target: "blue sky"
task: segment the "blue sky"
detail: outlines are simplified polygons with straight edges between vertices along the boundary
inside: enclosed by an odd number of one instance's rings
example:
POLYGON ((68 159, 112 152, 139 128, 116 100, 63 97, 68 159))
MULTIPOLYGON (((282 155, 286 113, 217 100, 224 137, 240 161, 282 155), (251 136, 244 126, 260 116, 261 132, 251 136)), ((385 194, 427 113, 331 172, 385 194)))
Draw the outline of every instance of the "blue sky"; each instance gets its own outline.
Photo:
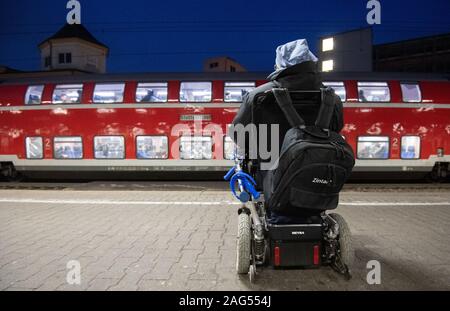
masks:
MULTIPOLYGON (((366 27, 366 0, 326 0, 304 1, 300 0, 268 1, 221 0, 179 1, 130 0, 126 1, 80 0, 82 8, 82 22, 98 40, 110 47, 107 72, 157 72, 202 71, 202 60, 210 56, 227 55, 236 59, 251 71, 270 71, 273 67, 275 47, 281 44, 299 38, 307 38, 312 50, 316 50, 319 37, 356 28, 366 27)), ((37 44, 57 31, 65 22, 67 12, 65 0, 0 0, 0 64, 23 70, 39 70, 39 53, 37 44)), ((450 0, 380 0, 382 9, 381 24, 373 27, 375 44, 441 33, 450 32, 450 0)))

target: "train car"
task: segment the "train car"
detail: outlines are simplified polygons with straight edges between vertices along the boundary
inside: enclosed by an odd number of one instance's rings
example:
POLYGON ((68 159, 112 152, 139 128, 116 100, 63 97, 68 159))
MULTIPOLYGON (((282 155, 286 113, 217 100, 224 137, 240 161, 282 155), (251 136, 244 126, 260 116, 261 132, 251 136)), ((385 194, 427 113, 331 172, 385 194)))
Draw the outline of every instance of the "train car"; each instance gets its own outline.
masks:
MULTIPOLYGON (((56 76, 23 79, 7 79, 0 82, 0 155, 1 173, 6 178, 13 179, 19 175, 40 178, 99 178, 151 179, 155 177, 167 176, 170 172, 190 177, 193 172, 224 172, 232 165, 234 144, 225 133, 239 107, 244 93, 266 82, 264 73, 153 73, 121 75, 113 74, 96 75, 56 76)), ((428 175, 438 179, 447 176, 450 160, 450 81, 444 77, 427 75, 384 73, 323 73, 324 84, 332 87, 344 103, 345 126, 341 133, 355 150, 356 160, 354 176, 384 176, 388 173, 397 178, 423 177, 428 175)))

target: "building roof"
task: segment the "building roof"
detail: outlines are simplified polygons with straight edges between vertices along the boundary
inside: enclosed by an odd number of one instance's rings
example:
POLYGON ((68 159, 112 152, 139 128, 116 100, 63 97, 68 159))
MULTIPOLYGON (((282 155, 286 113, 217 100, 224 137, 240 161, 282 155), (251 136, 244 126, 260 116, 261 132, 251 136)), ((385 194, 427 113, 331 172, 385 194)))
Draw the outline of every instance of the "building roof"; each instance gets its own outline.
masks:
POLYGON ((79 24, 66 24, 56 32, 56 33, 39 44, 40 47, 44 43, 50 40, 68 38, 78 38, 100 46, 108 49, 108 47, 96 39, 83 25, 79 24))

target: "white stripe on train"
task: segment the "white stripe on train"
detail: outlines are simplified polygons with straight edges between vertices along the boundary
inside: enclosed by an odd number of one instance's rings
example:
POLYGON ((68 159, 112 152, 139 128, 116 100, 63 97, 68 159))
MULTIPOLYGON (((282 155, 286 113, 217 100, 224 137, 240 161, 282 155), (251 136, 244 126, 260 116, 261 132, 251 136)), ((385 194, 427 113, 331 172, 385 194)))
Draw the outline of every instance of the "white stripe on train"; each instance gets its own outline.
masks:
MULTIPOLYGON (((112 104, 75 104, 35 105, 13 106, 0 106, 0 111, 26 111, 63 109, 131 109, 154 108, 160 108, 164 109, 175 108, 191 108, 195 109, 202 108, 239 108, 241 103, 206 103, 202 104, 196 103, 165 103, 151 104, 147 103, 143 104, 139 103, 120 103, 112 104)), ((346 102, 343 104, 345 108, 405 108, 428 109, 450 109, 450 104, 446 103, 380 103, 376 102, 358 103, 346 102)))

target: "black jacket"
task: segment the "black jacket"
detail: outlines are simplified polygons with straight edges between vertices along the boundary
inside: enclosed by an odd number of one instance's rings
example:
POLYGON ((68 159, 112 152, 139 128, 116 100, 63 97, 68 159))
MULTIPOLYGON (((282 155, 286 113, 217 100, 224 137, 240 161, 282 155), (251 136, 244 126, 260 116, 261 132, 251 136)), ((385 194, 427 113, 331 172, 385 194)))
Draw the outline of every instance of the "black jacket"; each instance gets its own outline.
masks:
MULTIPOLYGON (((271 81, 268 82, 256 88, 252 91, 244 95, 242 103, 239 110, 232 123, 235 125, 237 124, 241 124, 245 126, 251 122, 251 110, 255 97, 275 87, 284 87, 290 90, 318 90, 323 87, 319 73, 317 71, 317 65, 313 62, 304 62, 281 71, 275 75, 271 75, 271 81)), ((343 127, 343 108, 342 103, 339 97, 335 95, 335 111, 330 125, 330 129, 337 132, 341 131, 343 127)), ((312 124, 316 121, 314 120, 309 120, 303 116, 307 125, 312 124)), ((278 105, 274 101, 273 105, 278 105)), ((317 107, 317 112, 319 108, 317 107)))

